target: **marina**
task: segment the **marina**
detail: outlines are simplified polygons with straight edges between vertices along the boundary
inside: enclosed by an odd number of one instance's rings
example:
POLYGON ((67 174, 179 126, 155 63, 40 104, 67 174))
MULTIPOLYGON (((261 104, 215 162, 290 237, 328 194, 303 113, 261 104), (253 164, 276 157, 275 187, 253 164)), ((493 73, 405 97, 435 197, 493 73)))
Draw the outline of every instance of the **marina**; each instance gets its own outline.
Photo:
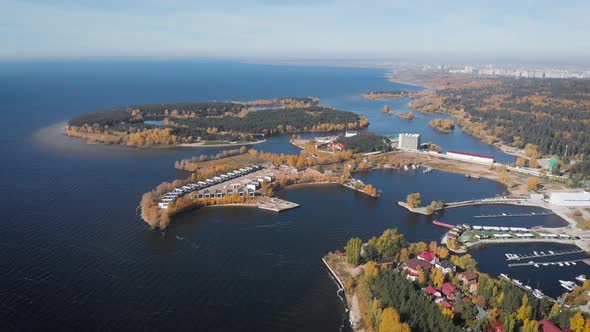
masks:
POLYGON ((540 298, 545 298, 552 302, 556 303, 559 301, 558 300, 547 295, 537 288, 533 289, 531 286, 523 284, 520 280, 516 279, 513 279, 509 278, 507 274, 501 274, 499 275, 499 279, 504 280, 508 282, 510 282, 517 287, 525 291, 530 293, 537 298, 542 299, 540 298))
POLYGON ((544 252, 540 252, 534 251, 533 254, 516 254, 506 253, 506 259, 510 261, 511 260, 523 260, 527 259, 547 257, 565 255, 582 253, 585 251, 581 249, 577 249, 579 250, 571 250, 556 252, 551 250, 546 253, 544 252))

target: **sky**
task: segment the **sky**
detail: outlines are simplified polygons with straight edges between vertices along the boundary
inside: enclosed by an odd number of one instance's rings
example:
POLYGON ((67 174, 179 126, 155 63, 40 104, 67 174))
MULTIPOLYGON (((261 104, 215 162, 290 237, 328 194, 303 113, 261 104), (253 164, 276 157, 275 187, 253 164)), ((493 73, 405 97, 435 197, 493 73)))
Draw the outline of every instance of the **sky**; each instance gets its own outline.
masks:
POLYGON ((562 1, 522 0, 466 1, 418 0, 414 1, 380 0, 216 0, 210 1, 160 0, 0 0, 0 59, 115 57, 304 58, 432 59, 441 58, 472 59, 590 59, 590 25, 587 20, 590 12, 590 1, 562 1))

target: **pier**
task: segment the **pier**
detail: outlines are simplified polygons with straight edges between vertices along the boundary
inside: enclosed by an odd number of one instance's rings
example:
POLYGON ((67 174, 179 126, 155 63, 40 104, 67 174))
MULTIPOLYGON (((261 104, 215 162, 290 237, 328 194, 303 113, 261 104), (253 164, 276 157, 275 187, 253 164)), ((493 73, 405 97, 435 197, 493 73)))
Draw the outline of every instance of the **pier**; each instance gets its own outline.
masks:
POLYGON ((561 267, 567 263, 569 263, 565 266, 574 265, 578 262, 582 262, 588 265, 590 265, 590 258, 580 258, 582 259, 577 259, 564 261, 548 262, 536 262, 532 261, 520 263, 514 263, 508 264, 509 267, 513 267, 534 266, 536 267, 553 265, 558 265, 561 267))
POLYGON ((459 201, 455 202, 450 202, 445 204, 445 208, 453 208, 467 206, 479 205, 498 204, 514 204, 519 205, 527 201, 526 200, 520 199, 513 199, 501 197, 495 197, 493 198, 488 198, 472 200, 459 201))
POLYGON ((513 260, 522 260, 536 258, 549 257, 556 256, 573 254, 584 253, 584 250, 580 249, 576 250, 565 251, 555 252, 549 252, 547 253, 543 252, 535 254, 522 255, 512 254, 505 254, 507 255, 507 259, 508 261, 513 260))
POLYGON ((541 216, 552 215, 555 213, 551 212, 531 212, 529 213, 514 213, 506 214, 508 213, 495 214, 491 214, 472 216, 475 218, 486 218, 507 217, 522 217, 541 216))

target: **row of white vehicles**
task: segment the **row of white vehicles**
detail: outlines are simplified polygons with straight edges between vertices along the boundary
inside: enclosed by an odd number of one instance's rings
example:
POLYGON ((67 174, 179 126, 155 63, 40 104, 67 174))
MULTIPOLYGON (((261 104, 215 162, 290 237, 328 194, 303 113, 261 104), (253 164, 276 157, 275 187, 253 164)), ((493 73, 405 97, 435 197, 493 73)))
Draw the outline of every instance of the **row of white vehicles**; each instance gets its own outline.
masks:
POLYGON ((192 192, 203 189, 207 188, 216 184, 224 182, 238 177, 243 176, 262 169, 262 166, 256 165, 251 165, 253 166, 246 167, 217 176, 195 183, 190 183, 183 186, 179 188, 176 188, 162 196, 158 205, 162 209, 166 209, 170 203, 174 202, 177 198, 192 192))

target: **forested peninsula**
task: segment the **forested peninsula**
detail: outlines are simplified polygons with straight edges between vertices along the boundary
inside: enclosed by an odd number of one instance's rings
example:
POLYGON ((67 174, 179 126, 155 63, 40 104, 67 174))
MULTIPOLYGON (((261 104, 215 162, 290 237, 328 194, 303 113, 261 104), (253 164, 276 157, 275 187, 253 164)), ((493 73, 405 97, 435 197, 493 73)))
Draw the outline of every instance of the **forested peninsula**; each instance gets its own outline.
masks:
POLYGON ((355 113, 316 105, 320 100, 311 97, 303 98, 290 97, 246 102, 201 102, 139 105, 118 107, 81 114, 69 120, 65 130, 66 135, 81 138, 93 143, 119 144, 131 146, 172 146, 182 144, 201 144, 205 145, 226 143, 241 144, 253 143, 256 137, 292 132, 331 131, 363 128, 369 124, 367 119, 355 113))

